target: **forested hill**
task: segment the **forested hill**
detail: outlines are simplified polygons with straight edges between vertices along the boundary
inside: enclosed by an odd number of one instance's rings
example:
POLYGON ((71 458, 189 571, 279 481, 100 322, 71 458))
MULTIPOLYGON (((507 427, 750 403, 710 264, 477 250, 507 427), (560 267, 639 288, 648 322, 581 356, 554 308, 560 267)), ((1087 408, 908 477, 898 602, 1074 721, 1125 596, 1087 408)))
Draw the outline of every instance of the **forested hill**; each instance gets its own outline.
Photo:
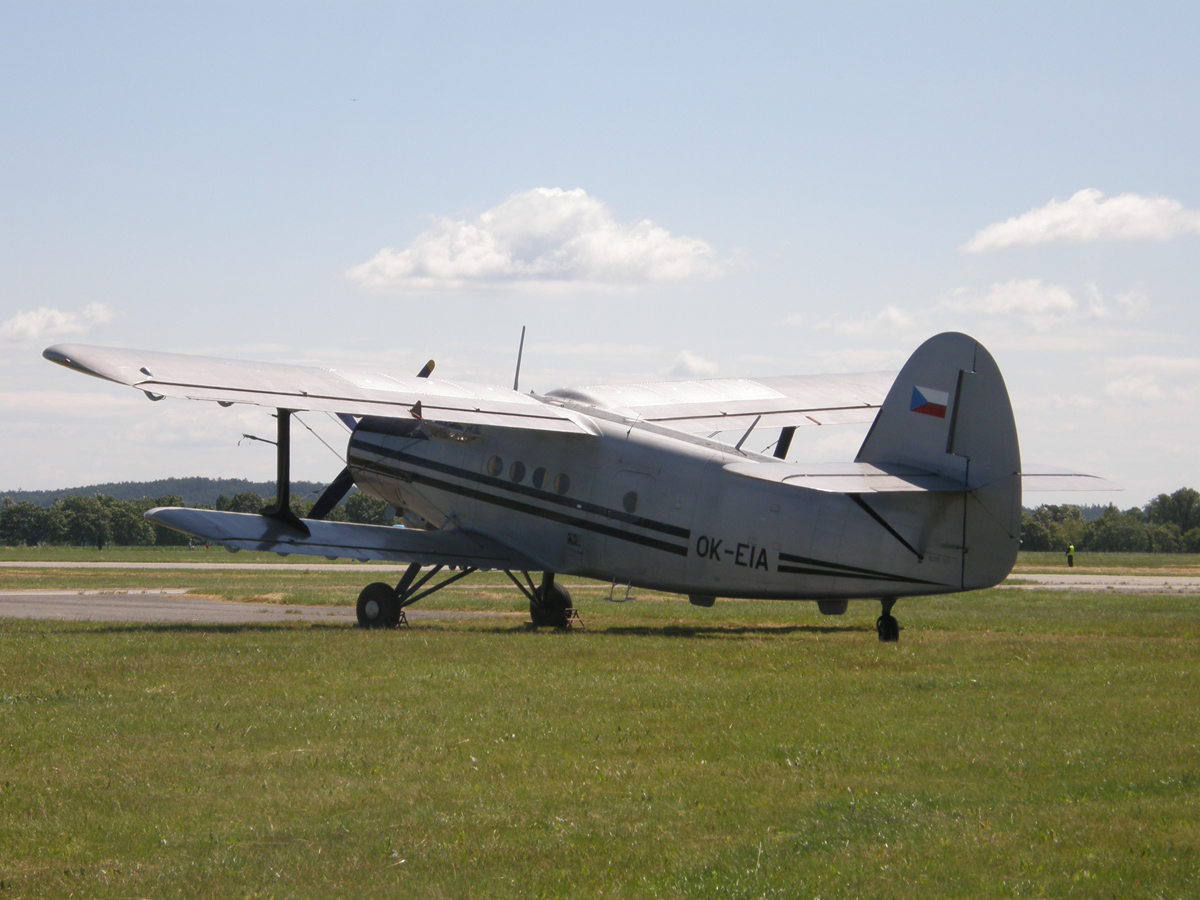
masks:
MULTIPOLYGON (((276 490, 274 482, 254 482, 243 479, 215 479, 200 477, 170 478, 144 482, 124 482, 99 484, 45 491, 0 491, 0 498, 7 497, 16 503, 27 502, 46 508, 56 501, 72 496, 92 496, 99 494, 126 501, 175 495, 183 498, 186 505, 192 507, 199 505, 214 507, 219 494, 228 497, 245 492, 252 492, 267 497, 274 497, 276 490)), ((292 495, 314 501, 325 485, 321 483, 305 481, 293 481, 291 487, 292 495)))

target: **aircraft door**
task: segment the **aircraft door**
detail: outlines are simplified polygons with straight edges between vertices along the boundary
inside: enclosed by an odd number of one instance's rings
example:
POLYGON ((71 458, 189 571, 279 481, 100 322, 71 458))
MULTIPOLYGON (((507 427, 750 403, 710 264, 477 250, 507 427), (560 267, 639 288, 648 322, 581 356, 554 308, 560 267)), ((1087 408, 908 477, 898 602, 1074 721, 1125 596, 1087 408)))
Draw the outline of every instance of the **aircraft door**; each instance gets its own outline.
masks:
POLYGON ((630 538, 605 535, 604 548, 605 565, 613 570, 609 575, 620 581, 644 575, 650 565, 652 550, 635 540, 642 531, 632 526, 629 518, 648 515, 655 507, 655 477, 647 472, 620 469, 608 484, 607 489, 597 491, 596 503, 615 512, 609 524, 630 538))

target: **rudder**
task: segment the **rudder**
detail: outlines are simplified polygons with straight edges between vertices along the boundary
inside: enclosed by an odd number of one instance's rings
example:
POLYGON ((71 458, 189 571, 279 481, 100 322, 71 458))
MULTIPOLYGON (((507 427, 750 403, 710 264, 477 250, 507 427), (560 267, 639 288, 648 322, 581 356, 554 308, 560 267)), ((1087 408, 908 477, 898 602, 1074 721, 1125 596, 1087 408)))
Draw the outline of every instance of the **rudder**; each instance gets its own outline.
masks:
POLYGON ((949 332, 930 338, 913 353, 893 384, 855 460, 886 468, 898 464, 930 471, 963 484, 961 511, 953 514, 962 518, 962 588, 967 589, 991 586, 1006 577, 1017 557, 1021 504, 1020 452, 1010 400, 1001 374, 993 358, 983 346, 967 335, 949 332))

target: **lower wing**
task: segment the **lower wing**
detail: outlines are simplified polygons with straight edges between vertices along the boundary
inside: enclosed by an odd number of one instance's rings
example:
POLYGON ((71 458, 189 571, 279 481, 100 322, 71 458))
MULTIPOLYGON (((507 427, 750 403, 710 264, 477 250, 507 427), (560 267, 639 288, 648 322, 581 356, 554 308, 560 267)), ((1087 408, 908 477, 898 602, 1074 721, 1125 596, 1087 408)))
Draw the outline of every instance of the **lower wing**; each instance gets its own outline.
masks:
POLYGON ((311 533, 307 537, 271 517, 254 514, 180 508, 156 508, 145 513, 145 518, 157 524, 203 540, 230 548, 362 560, 380 560, 483 569, 544 570, 544 565, 488 537, 462 530, 432 531, 314 520, 303 520, 311 533))

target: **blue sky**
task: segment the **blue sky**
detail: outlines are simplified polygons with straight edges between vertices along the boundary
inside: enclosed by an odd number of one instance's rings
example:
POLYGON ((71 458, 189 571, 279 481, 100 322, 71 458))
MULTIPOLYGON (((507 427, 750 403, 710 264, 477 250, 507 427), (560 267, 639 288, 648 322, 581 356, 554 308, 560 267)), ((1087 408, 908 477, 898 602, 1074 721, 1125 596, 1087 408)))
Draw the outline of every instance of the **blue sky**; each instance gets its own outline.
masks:
MULTIPOLYGON (((242 432, 270 430, 266 413, 168 401, 152 406, 138 395, 57 369, 39 358, 43 346, 60 340, 413 371, 431 355, 445 377, 506 382, 522 323, 531 328, 523 376, 528 388, 706 374, 732 376, 896 368, 926 336, 952 327, 978 336, 995 354, 1009 382, 1026 460, 1075 466, 1124 483, 1124 494, 1026 498, 1136 503, 1186 484, 1200 487, 1193 461, 1200 432, 1198 142, 1200 9, 1193 5, 1019 4, 104 4, 0 3, 0 490, 191 474, 270 477, 269 449, 236 444, 242 432)), ((796 458, 850 459, 862 430, 815 429, 797 439, 796 458)), ((318 442, 297 449, 296 475, 327 480, 338 464, 318 442)), ((331 422, 312 422, 331 442, 342 439, 331 422)))

